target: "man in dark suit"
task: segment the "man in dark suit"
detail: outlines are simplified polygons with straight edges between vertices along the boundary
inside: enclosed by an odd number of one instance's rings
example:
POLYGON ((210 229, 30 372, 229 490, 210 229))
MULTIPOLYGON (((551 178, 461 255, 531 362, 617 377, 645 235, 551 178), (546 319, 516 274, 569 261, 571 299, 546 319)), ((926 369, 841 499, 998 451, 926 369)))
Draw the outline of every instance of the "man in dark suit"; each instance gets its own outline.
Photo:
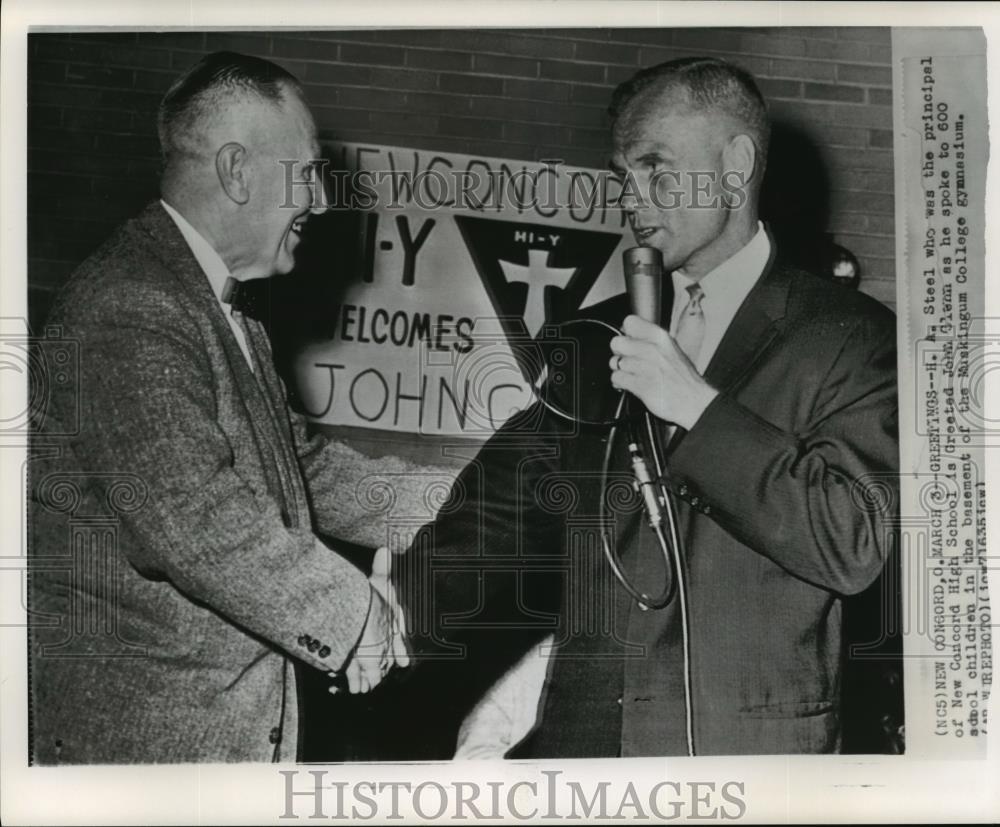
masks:
POLYGON ((237 308, 238 283, 288 272, 314 202, 305 198, 319 153, 314 122, 295 79, 275 64, 229 52, 204 57, 171 87, 161 105, 158 124, 164 159, 161 199, 122 227, 76 271, 59 297, 49 321, 80 346, 79 385, 53 383, 45 417, 33 440, 30 591, 31 755, 38 764, 294 760, 298 739, 294 660, 327 673, 344 673, 351 691, 367 691, 406 653, 393 645, 389 604, 358 567, 317 539, 368 519, 342 469, 358 455, 318 438, 307 439, 304 420, 288 409, 262 324, 237 308))
POLYGON ((398 590, 427 651, 449 638, 467 644, 465 659, 489 663, 491 639, 517 648, 517 639, 554 631, 556 641, 535 730, 512 754, 521 757, 679 755, 688 751, 688 710, 696 754, 833 752, 839 748, 843 597, 863 590, 880 574, 891 543, 898 454, 894 316, 874 300, 783 264, 756 211, 770 133, 764 101, 749 74, 718 59, 684 59, 643 71, 617 89, 613 101, 613 166, 623 178, 623 198, 637 243, 663 253, 664 299, 658 325, 631 316, 624 295, 587 310, 588 315, 624 328, 612 342, 574 333, 573 349, 582 374, 561 369, 548 392, 550 405, 600 420, 611 408, 584 380, 633 393, 652 414, 667 449, 665 481, 677 505, 690 639, 687 664, 679 595, 663 609, 647 609, 614 579, 600 549, 601 517, 632 584, 651 595, 660 591, 666 577, 661 550, 645 524, 639 498, 619 495, 632 476, 623 438, 618 440, 605 486, 601 468, 609 429, 570 422, 538 404, 501 428, 462 474, 448 507, 393 571, 398 590), (418 625, 432 611, 436 624, 418 625))

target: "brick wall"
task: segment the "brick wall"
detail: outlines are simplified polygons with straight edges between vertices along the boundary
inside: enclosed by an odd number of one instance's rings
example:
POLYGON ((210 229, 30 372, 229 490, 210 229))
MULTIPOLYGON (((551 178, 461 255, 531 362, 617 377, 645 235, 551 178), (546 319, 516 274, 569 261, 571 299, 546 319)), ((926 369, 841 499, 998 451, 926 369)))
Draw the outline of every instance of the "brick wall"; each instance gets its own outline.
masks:
POLYGON ((771 164, 801 188, 785 196, 779 208, 789 215, 809 215, 862 262, 862 289, 891 305, 894 300, 891 82, 889 29, 786 28, 782 29, 718 29, 430 30, 218 33, 36 34, 30 35, 28 133, 29 282, 33 326, 42 319, 52 290, 123 220, 157 195, 158 154, 154 123, 155 106, 173 78, 206 51, 230 49, 272 58, 303 80, 324 139, 363 141, 522 159, 559 158, 572 165, 605 167, 608 147, 605 109, 612 87, 640 67, 676 57, 707 53, 731 59, 755 73, 785 140, 776 142, 771 164))

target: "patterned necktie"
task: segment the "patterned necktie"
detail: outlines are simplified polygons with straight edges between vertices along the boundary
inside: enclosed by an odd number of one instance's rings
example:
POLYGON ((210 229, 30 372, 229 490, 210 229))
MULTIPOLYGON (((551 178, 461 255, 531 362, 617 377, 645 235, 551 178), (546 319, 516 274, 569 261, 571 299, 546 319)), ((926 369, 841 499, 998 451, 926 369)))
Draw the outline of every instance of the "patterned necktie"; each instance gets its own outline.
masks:
POLYGON ((705 319, 702 303, 704 292, 698 283, 687 286, 686 290, 689 295, 689 299, 678 320, 675 337, 677 344, 693 363, 697 362, 705 334, 705 319))

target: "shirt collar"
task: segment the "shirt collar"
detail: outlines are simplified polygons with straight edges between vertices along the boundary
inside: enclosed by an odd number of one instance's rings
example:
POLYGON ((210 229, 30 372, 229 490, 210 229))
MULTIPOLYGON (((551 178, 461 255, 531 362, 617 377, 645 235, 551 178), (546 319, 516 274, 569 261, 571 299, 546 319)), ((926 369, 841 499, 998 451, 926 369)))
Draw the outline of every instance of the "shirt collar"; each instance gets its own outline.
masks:
POLYGON ((177 226, 202 270, 208 279, 214 294, 220 303, 228 307, 228 303, 222 301, 223 291, 227 281, 231 276, 229 269, 212 245, 174 208, 161 198, 160 203, 177 226))
MULTIPOLYGON (((759 279, 765 268, 771 252, 770 240, 762 222, 758 221, 758 229, 752 239, 735 254, 705 275, 698 281, 714 311, 724 318, 731 318, 759 279)), ((688 299, 686 288, 696 282, 677 269, 672 274, 676 309, 679 300, 682 307, 688 299)))

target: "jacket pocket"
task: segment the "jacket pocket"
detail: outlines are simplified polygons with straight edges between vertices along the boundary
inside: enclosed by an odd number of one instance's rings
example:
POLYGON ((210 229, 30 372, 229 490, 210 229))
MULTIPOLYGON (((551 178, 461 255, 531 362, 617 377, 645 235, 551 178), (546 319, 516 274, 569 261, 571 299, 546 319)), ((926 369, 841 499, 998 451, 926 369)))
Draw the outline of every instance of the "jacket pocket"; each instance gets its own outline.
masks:
POLYGON ((741 708, 741 714, 754 718, 800 718, 815 717, 836 712, 838 707, 833 701, 825 700, 824 701, 786 702, 748 706, 741 708))

